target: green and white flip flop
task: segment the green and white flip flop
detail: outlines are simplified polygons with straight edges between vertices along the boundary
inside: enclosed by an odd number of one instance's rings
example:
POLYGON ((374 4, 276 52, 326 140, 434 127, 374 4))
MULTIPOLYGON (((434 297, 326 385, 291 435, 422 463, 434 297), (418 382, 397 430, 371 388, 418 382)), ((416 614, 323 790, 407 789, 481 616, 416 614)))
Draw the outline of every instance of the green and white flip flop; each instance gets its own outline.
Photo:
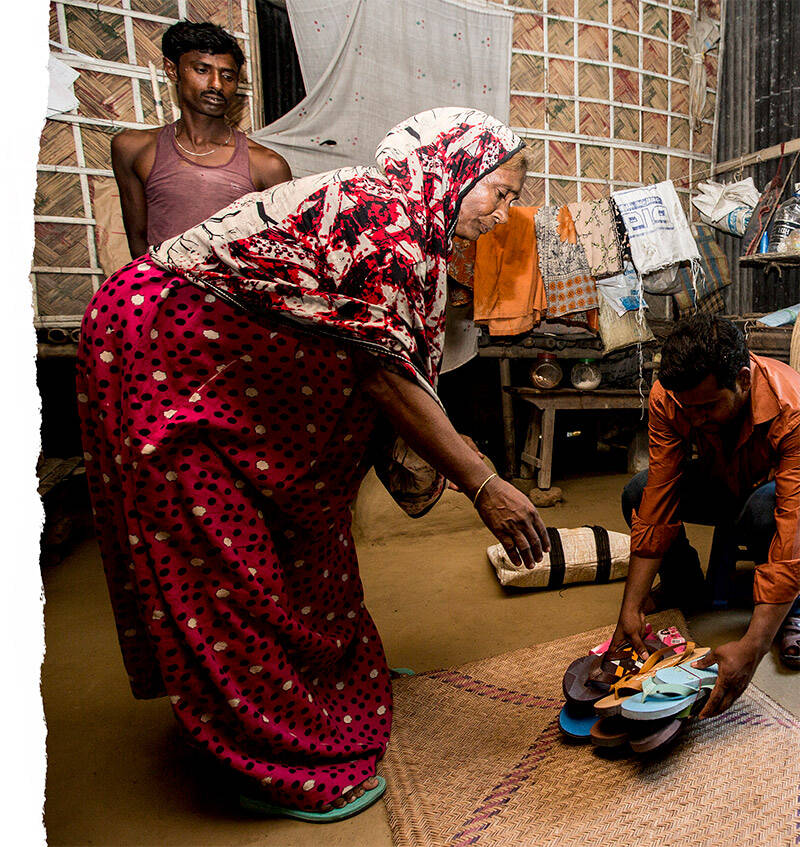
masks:
POLYGON ((396 668, 389 668, 391 678, 394 678, 402 676, 412 676, 416 674, 413 669, 402 667, 398 667, 396 668))
POLYGON ((355 816, 376 802, 385 793, 386 783, 383 777, 377 776, 378 784, 374 789, 368 790, 360 797, 340 808, 332 808, 325 812, 317 811, 307 811, 279 806, 251 796, 240 794, 239 799, 239 806, 248 811, 261 815, 271 817, 283 817, 311 823, 334 823, 355 816))

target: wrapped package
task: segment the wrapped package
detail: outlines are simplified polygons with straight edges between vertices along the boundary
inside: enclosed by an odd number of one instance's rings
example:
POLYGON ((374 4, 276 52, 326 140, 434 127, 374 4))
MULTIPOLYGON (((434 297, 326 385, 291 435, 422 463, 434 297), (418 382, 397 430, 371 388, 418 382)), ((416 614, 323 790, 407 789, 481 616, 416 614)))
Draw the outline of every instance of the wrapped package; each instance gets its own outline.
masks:
POLYGON ((551 549, 532 570, 522 565, 517 566, 512 563, 502 545, 498 544, 487 548, 487 555, 502 585, 511 587, 553 589, 575 583, 602 583, 626 577, 628 571, 630 542, 630 535, 610 531, 598 526, 586 526, 581 528, 565 529, 547 528, 551 549))

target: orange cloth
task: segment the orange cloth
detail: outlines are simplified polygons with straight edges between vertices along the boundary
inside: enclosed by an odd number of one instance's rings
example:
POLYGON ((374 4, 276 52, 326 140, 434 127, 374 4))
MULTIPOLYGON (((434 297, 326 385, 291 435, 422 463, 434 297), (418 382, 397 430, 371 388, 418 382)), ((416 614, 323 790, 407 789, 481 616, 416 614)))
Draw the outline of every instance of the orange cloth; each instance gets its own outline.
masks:
POLYGON ((538 207, 526 207, 512 206, 509 210, 509 220, 483 235, 477 240, 474 281, 474 318, 476 322, 487 323, 490 335, 513 335, 527 332, 539 321, 546 306, 545 290, 540 272, 534 221, 538 207))
POLYGON ((754 582, 755 603, 780 603, 792 601, 800 591, 800 408, 800 375, 783 362, 751 355, 750 413, 745 416, 732 457, 725 456, 719 434, 693 431, 676 398, 657 381, 649 394, 649 473, 639 510, 632 516, 631 553, 651 558, 662 557, 682 527, 678 516, 680 467, 689 452, 692 435, 697 441, 700 454, 712 458, 712 475, 723 482, 737 497, 744 497, 755 487, 774 477, 776 483, 775 534, 770 547, 768 561, 757 566, 754 582))

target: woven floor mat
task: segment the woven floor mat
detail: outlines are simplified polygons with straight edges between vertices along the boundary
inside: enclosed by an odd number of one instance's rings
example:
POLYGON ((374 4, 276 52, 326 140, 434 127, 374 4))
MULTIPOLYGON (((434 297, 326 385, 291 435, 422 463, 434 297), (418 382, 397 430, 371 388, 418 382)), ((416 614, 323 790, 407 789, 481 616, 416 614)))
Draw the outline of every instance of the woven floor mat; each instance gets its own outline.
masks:
MULTIPOLYGON (((683 845, 800 845, 800 722, 752 685, 725 715, 692 724, 669 752, 651 760, 634 757, 604 758, 590 746, 574 746, 563 741, 557 723, 562 703, 561 678, 568 663, 608 637, 613 629, 606 627, 451 669, 421 674, 394 682, 395 707, 391 741, 381 771, 389 784, 385 799, 396 847, 427 845, 498 847, 558 847, 635 844, 683 845)), ((672 611, 651 617, 654 630, 674 624, 685 634, 687 625, 679 613, 672 611)))

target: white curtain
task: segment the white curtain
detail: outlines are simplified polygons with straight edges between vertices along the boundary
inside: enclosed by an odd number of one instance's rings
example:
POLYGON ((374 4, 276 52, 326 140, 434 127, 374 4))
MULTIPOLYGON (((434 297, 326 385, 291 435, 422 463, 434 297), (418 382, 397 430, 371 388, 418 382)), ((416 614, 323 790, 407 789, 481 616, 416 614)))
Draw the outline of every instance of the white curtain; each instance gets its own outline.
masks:
POLYGON ((270 125, 252 134, 252 138, 284 155, 297 177, 351 165, 374 164, 374 150, 387 131, 399 121, 420 111, 439 106, 461 106, 481 109, 506 122, 508 118, 512 13, 487 2, 455 0, 287 0, 287 5, 308 95, 295 108, 270 125))
POLYGON ((350 18, 350 13, 359 4, 353 0, 287 0, 286 5, 306 91, 310 93, 323 76, 345 34, 350 18))

